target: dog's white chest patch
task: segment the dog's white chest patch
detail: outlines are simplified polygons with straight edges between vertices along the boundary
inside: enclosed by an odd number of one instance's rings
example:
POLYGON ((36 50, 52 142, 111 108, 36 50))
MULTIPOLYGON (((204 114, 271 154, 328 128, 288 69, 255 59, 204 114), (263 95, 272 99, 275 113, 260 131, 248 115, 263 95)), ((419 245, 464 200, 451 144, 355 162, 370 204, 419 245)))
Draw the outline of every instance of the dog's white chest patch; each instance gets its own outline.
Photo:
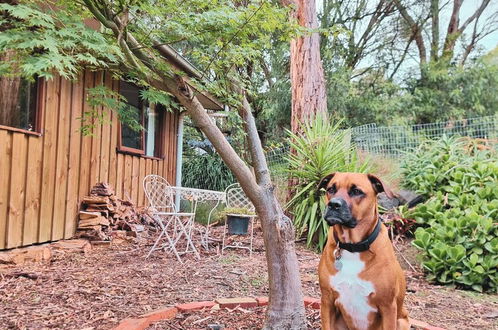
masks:
POLYGON ((353 320, 357 329, 367 329, 369 325, 368 316, 370 312, 375 312, 378 310, 368 304, 368 297, 375 290, 372 282, 361 279, 359 275, 364 268, 365 264, 360 258, 360 254, 343 250, 341 256, 342 268, 334 275, 330 279, 331 285, 339 294, 338 301, 347 313, 353 320))

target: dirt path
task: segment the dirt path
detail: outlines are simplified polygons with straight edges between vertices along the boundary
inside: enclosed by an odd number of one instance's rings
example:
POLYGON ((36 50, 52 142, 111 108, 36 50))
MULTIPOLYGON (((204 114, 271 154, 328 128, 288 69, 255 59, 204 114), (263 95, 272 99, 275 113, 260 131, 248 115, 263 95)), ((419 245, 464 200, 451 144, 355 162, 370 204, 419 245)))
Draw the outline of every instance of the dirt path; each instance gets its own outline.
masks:
MULTIPOLYGON (((33 329, 48 328, 71 329, 110 329, 126 317, 137 316, 154 309, 176 303, 200 300, 212 300, 219 297, 266 296, 267 271, 261 239, 255 241, 256 250, 251 259, 245 251, 240 250, 230 251, 224 255, 218 255, 215 248, 209 253, 204 252, 200 261, 188 256, 182 266, 174 259, 157 253, 147 260, 143 259, 148 249, 143 241, 139 245, 127 244, 115 246, 95 247, 87 254, 61 253, 55 254, 51 262, 40 264, 27 264, 23 266, 3 266, 0 270, 0 327, 10 329, 33 329), (19 276, 19 272, 35 275, 30 278, 19 276)), ((432 324, 450 329, 498 329, 497 319, 498 300, 496 296, 476 294, 426 284, 419 274, 409 272, 407 306, 412 317, 432 324)), ((317 267, 319 256, 299 245, 297 252, 301 268, 301 275, 305 296, 319 297, 317 267)))

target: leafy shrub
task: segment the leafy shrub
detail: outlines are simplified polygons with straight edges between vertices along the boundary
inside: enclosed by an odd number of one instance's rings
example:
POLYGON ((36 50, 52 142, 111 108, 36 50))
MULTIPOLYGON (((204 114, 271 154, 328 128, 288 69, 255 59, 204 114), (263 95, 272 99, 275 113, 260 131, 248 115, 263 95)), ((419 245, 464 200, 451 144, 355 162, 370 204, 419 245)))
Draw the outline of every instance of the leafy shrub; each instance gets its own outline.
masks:
POLYGON ((214 153, 204 153, 206 154, 192 156, 185 160, 183 164, 183 185, 188 187, 211 190, 224 191, 227 186, 235 182, 235 179, 232 173, 224 163, 218 154, 214 153))
POLYGON ((498 227, 495 222, 498 217, 498 164, 495 153, 468 149, 458 138, 445 138, 424 144, 409 157, 402 166, 405 177, 405 186, 425 194, 430 198, 408 214, 423 226, 416 230, 413 244, 422 251, 423 260, 422 265, 428 274, 429 280, 445 284, 453 284, 478 291, 498 292, 498 227))
POLYGON ((295 194, 286 207, 294 214, 294 223, 298 236, 306 233, 308 246, 315 245, 321 251, 327 239, 328 226, 322 216, 325 206, 321 195, 317 193, 317 187, 321 179, 329 173, 338 171, 343 172, 367 172, 369 168, 368 161, 360 163, 356 150, 350 143, 348 131, 339 129, 340 121, 334 125, 319 115, 312 123, 303 124, 303 133, 298 135, 289 132, 289 145, 296 152, 290 154, 288 159, 289 165, 289 176, 297 179, 298 183, 295 194))

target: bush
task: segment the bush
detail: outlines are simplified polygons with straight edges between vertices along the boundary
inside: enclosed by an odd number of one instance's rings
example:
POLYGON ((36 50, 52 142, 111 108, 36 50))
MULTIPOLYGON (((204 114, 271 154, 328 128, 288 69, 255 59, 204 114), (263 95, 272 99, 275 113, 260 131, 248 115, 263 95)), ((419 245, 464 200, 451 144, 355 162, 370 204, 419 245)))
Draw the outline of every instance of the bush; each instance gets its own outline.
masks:
POLYGON ((220 191, 224 191, 227 186, 235 182, 235 179, 232 173, 224 163, 218 154, 214 153, 204 153, 206 154, 192 156, 185 160, 183 164, 183 185, 187 187, 220 191))
POLYGON ((343 172, 366 172, 369 168, 368 162, 360 162, 355 148, 350 144, 349 131, 339 130, 340 122, 334 125, 323 118, 318 117, 314 122, 303 125, 303 133, 298 135, 289 132, 289 145, 296 153, 291 153, 288 159, 289 165, 289 177, 296 178, 298 182, 294 196, 289 202, 287 206, 294 216, 294 223, 298 235, 307 234, 307 246, 315 245, 321 251, 327 239, 328 226, 322 216, 325 206, 321 195, 317 193, 317 187, 321 179, 329 173, 338 171, 343 172))
POLYGON ((400 102, 400 106, 404 115, 416 123, 425 123, 453 119, 478 117, 495 114, 498 106, 498 95, 496 91, 498 87, 498 66, 479 61, 469 66, 446 66, 436 62, 426 65, 423 69, 424 73, 423 78, 415 77, 409 78, 406 82, 407 90, 400 102))
POLYGON ((444 284, 454 284, 463 288, 470 288, 477 291, 498 292, 498 227, 495 222, 498 216, 498 164, 495 153, 468 149, 460 139, 444 137, 440 140, 425 143, 402 164, 406 186, 426 195, 429 199, 408 213, 422 226, 416 230, 413 244, 422 251, 422 265, 430 280, 444 284))

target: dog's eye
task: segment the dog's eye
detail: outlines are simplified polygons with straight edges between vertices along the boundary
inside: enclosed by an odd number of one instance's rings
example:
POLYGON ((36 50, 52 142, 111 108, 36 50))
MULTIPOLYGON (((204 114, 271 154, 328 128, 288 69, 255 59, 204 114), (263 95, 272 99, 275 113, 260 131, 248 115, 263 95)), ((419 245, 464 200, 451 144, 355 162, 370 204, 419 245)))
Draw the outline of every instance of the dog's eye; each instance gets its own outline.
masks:
POLYGON ((349 191, 350 196, 359 196, 363 195, 363 192, 359 189, 355 187, 353 187, 352 189, 351 187, 350 193, 349 191))
POLYGON ((335 194, 337 191, 336 187, 337 186, 333 185, 327 189, 327 193, 331 194, 335 194))

